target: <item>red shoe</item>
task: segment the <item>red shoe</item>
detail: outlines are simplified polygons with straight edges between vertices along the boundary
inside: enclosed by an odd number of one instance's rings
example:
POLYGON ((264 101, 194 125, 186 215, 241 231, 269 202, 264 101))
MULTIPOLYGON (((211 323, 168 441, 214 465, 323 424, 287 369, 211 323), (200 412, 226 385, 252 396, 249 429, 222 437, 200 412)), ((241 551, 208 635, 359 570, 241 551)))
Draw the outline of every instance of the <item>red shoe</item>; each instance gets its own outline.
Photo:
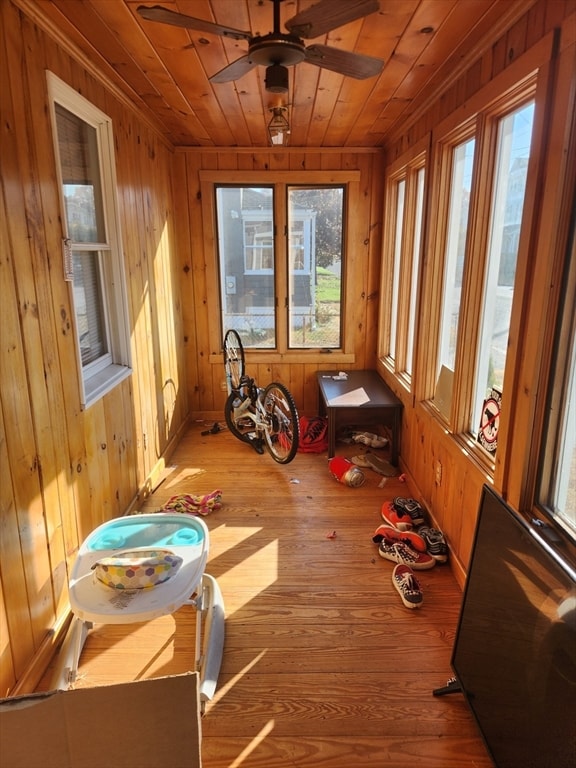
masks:
POLYGON ((413 527, 412 519, 407 512, 397 509, 392 502, 385 502, 382 507, 381 512, 381 516, 386 524, 400 531, 410 531, 413 527))
POLYGON ((425 553, 427 549, 426 541, 418 534, 412 531, 402 531, 387 525, 381 525, 375 532, 373 539, 374 543, 380 543, 384 538, 396 542, 401 542, 407 544, 417 551, 425 553))

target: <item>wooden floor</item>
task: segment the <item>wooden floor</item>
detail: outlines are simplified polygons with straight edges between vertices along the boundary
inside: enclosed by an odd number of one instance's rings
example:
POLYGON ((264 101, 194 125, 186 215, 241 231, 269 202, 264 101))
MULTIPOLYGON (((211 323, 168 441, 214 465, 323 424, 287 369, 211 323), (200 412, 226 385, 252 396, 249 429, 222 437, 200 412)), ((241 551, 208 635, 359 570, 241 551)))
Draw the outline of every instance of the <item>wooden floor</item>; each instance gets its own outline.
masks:
MULTIPOLYGON (((228 431, 201 437, 205 424, 194 424, 178 447, 170 473, 140 511, 158 510, 174 493, 204 493, 221 488, 224 506, 205 519, 211 533, 208 572, 218 579, 226 605, 226 641, 219 686, 202 719, 204 768, 418 768, 488 768, 492 765, 466 703, 459 694, 436 698, 431 693, 450 677, 450 659, 461 595, 448 565, 419 573, 424 593, 424 607, 412 611, 404 608, 391 583, 392 563, 380 558, 372 538, 383 502, 397 495, 411 495, 408 487, 395 478, 378 487, 382 478, 367 468, 365 485, 353 489, 337 483, 329 473, 326 455, 300 454, 286 467, 240 443, 228 431)), ((194 610, 186 607, 175 614, 141 625, 96 627, 90 634, 83 652, 77 688, 184 672, 193 660, 194 610)), ((349 456, 360 452, 357 446, 339 445, 339 452, 349 456)))

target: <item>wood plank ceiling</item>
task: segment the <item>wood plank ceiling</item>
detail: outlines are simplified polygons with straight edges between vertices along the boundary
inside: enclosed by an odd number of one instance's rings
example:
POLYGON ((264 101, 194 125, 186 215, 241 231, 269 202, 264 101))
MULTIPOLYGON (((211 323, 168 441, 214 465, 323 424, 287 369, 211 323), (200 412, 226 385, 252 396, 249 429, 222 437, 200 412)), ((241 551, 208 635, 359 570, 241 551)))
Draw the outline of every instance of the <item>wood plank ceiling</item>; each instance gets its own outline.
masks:
MULTIPOLYGON (((24 9, 81 52, 84 60, 105 74, 131 100, 141 108, 174 146, 263 147, 268 145, 267 125, 272 105, 288 105, 291 147, 381 147, 418 116, 418 112, 466 67, 498 32, 504 31, 531 6, 535 0, 379 0, 379 10, 305 44, 322 44, 379 58, 385 62, 381 74, 361 81, 303 62, 289 68, 289 90, 287 96, 268 92, 264 84, 265 67, 259 66, 232 82, 217 84, 208 79, 247 52, 248 42, 141 19, 136 9, 142 5, 160 5, 173 11, 255 34, 267 34, 273 30, 273 6, 271 0, 91 0, 15 0, 24 9)), ((286 21, 319 0, 283 0, 280 5, 281 31, 286 21)))

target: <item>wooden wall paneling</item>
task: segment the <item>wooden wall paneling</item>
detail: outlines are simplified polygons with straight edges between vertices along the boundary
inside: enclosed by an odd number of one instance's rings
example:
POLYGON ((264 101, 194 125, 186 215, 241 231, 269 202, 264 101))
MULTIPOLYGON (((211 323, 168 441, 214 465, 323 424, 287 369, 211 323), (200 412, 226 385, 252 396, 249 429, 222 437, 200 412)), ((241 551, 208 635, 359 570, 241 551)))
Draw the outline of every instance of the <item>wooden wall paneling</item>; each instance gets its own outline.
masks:
POLYGON ((289 170, 299 171, 306 170, 306 158, 309 157, 309 154, 303 150, 301 151, 294 150, 288 154, 289 166, 289 170))
POLYGON ((194 163, 188 165, 189 183, 191 213, 190 217, 193 278, 194 329, 198 362, 197 379, 193 383, 195 390, 194 404, 201 410, 215 410, 214 375, 219 382, 221 374, 213 369, 210 363, 210 353, 220 352, 222 340, 220 330, 218 334, 218 350, 213 350, 210 341, 210 326, 216 323, 220 329, 218 289, 216 229, 216 218, 215 201, 211 185, 201 184, 198 171, 217 164, 217 154, 208 152, 199 156, 200 164, 194 163))
POLYGON ((83 527, 82 532, 82 538, 86 537, 92 530, 112 517, 109 494, 111 484, 107 452, 106 424, 103 403, 100 399, 85 411, 84 420, 86 439, 87 469, 90 480, 90 508, 82 512, 83 527))
MULTIPOLYGON (((67 557, 69 564, 79 546, 79 534, 78 523, 83 510, 89 508, 90 492, 83 427, 83 415, 81 411, 77 355, 70 284, 63 281, 61 261, 63 231, 60 225, 60 203, 55 183, 56 176, 55 159, 52 151, 42 154, 41 178, 52 180, 49 184, 41 184, 43 202, 46 212, 44 219, 48 251, 51 255, 51 301, 55 314, 57 347, 53 352, 54 357, 53 364, 58 370, 58 387, 50 395, 51 408, 60 410, 62 422, 55 420, 53 437, 60 464, 60 484, 64 489, 61 495, 60 515, 62 522, 67 557)), ((62 75, 59 68, 53 65, 58 57, 54 57, 54 46, 47 46, 47 67, 62 75)), ((36 77, 42 80, 45 76, 39 61, 36 77)), ((51 365, 53 361, 46 359, 44 365, 51 365)), ((46 141, 43 137, 36 140, 42 144, 46 141)), ((66 57, 62 57, 64 63, 70 65, 66 57)))
POLYGON ((574 18, 574 5, 573 0, 549 0, 543 3, 546 9, 545 26, 545 32, 561 27, 570 17, 574 18))
MULTIPOLYGON (((9 234, 5 233, 6 259, 3 271, 4 280, 2 330, 8 334, 3 345, 2 398, 8 443, 9 464, 13 469, 16 516, 23 562, 34 562, 35 567, 24 572, 26 588, 25 605, 30 613, 29 619, 35 649, 41 642, 45 632, 54 619, 54 597, 52 592, 50 555, 46 538, 41 473, 44 460, 48 477, 53 473, 51 465, 50 418, 44 385, 35 376, 38 364, 44 358, 38 320, 38 302, 34 272, 35 267, 40 270, 40 280, 47 280, 42 237, 42 211, 36 188, 30 181, 35 176, 34 153, 27 150, 15 125, 25 126, 23 136, 30 137, 30 105, 24 97, 24 89, 7 87, 2 98, 12 119, 12 128, 5 133, 3 168, 3 182, 7 197, 3 206, 9 234), (34 403, 29 400, 35 393, 38 397, 38 424, 35 423, 34 403), (37 442, 37 428, 41 429, 43 455, 37 442), (21 179, 26 180, 23 187, 16 182, 21 179)), ((15 82, 26 82, 25 62, 19 51, 18 41, 13 36, 6 46, 6 62, 15 82)), ((53 487, 50 483, 47 500, 54 503, 53 487)), ((61 553, 61 546, 54 551, 55 560, 61 553)))
POLYGON ((247 170, 249 171, 254 170, 254 150, 248 151, 241 151, 237 153, 236 161, 238 170, 247 170))
POLYGON ((109 504, 111 517, 118 517, 123 515, 132 503, 138 484, 136 470, 136 457, 133 449, 134 419, 134 406, 131 383, 129 379, 122 381, 117 390, 117 397, 103 399, 104 420, 106 431, 105 438, 107 449, 109 480, 109 504))
POLYGON ((171 222, 173 218, 171 187, 170 179, 171 159, 150 132, 146 130, 145 150, 150 156, 164 161, 148 167, 144 181, 146 190, 155 189, 149 200, 151 248, 154 254, 152 264, 156 289, 155 302, 157 317, 155 347, 156 386, 159 400, 157 423, 156 459, 164 454, 170 441, 174 437, 183 417, 181 406, 182 394, 181 389, 186 383, 180 379, 178 362, 182 349, 180 285, 176 277, 176 253, 171 222))
MULTIPOLYGON (((20 462, 20 429, 28 430, 28 438, 31 437, 31 419, 20 421, 16 405, 23 399, 18 397, 22 381, 27 381, 20 335, 16 290, 12 259, 8 255, 12 253, 8 230, 8 210, 2 194, 2 218, 0 224, 0 285, 2 300, 2 321, 0 325, 0 342, 3 358, 0 368, 0 421, 2 429, 0 437, 0 466, 8 470, 14 462, 18 461, 17 474, 14 483, 11 472, 0 484, 0 580, 3 597, 3 610, 6 614, 7 633, 2 641, 2 664, 0 668, 1 691, 11 688, 16 679, 23 673, 28 659, 34 654, 36 639, 29 610, 22 545, 20 539, 18 508, 20 501, 17 494, 16 483, 21 479, 20 462)), ((1 98, 3 107, 6 93, 4 89, 1 98)), ((2 181, 6 181, 3 167, 2 181)))
POLYGON ((161 246, 155 273, 153 239, 173 217, 172 200, 171 153, 164 142, 100 81, 95 79, 11 3, 2 3, 1 67, 8 75, 1 94, 2 119, 2 216, 0 270, 2 274, 2 365, 3 465, 9 469, 8 481, 3 483, 0 552, 6 642, 2 649, 1 686, 9 689, 34 662, 67 607, 67 566, 74 556, 80 539, 106 518, 124 513, 163 449, 181 426, 186 408, 185 399, 171 396, 164 407, 163 391, 153 376, 157 366, 159 381, 174 379, 180 388, 184 382, 185 358, 176 336, 181 335, 180 304, 172 259, 173 235, 170 224, 161 246), (119 198, 132 327, 133 376, 84 412, 80 406, 70 287, 62 278, 61 215, 51 138, 52 132, 47 106, 46 68, 52 71, 113 118, 119 198), (160 412, 164 432, 160 440, 155 438, 160 412))
POLYGON ((288 153, 280 151, 274 151, 269 154, 268 165, 269 170, 290 170, 290 158, 288 153))
POLYGON ((184 308, 182 274, 176 229, 177 225, 177 211, 176 207, 177 189, 174 184, 173 172, 175 164, 173 150, 166 158, 166 174, 165 178, 166 188, 163 193, 170 202, 167 212, 167 219, 166 224, 169 228, 170 248, 170 258, 167 264, 169 271, 169 277, 174 287, 175 307, 172 311, 174 319, 174 339, 172 353, 174 360, 174 370, 177 371, 178 381, 176 407, 172 418, 171 439, 175 434, 175 430, 182 426, 187 420, 189 411, 187 377, 187 369, 184 342, 184 331, 183 312, 184 308))
POLYGON ((232 149, 230 150, 222 150, 217 152, 215 156, 216 160, 217 168, 220 170, 228 170, 237 168, 237 163, 238 153, 232 149))
POLYGON ((132 377, 132 386, 134 417, 134 431, 135 451, 138 485, 142 484, 147 475, 146 443, 148 431, 147 407, 148 389, 146 382, 148 375, 148 366, 143 363, 147 359, 148 337, 146 307, 148 289, 146 273, 146 255, 139 228, 137 185, 131 181, 135 178, 135 164, 130 147, 138 140, 132 131, 134 127, 129 120, 117 120, 114 125, 117 146, 126 151, 117 151, 116 158, 119 203, 128 294, 129 310, 132 333, 131 345, 133 370, 132 377))
MULTIPOLYGON (((42 212, 41 230, 38 234, 38 257, 33 266, 38 296, 38 315, 43 353, 27 352, 29 359, 43 360, 44 377, 31 376, 31 385, 36 389, 31 395, 42 467, 42 480, 48 542, 57 615, 64 611, 67 605, 68 560, 79 546, 76 520, 76 505, 66 458, 69 454, 69 436, 66 416, 67 408, 62 383, 62 363, 71 365, 71 372, 76 372, 76 354, 73 340, 67 341, 64 357, 60 357, 58 326, 54 313, 58 303, 69 302, 69 290, 63 276, 60 220, 57 214, 60 204, 56 184, 45 183, 37 185, 42 212)), ((38 65, 38 60, 47 61, 53 47, 35 26, 26 23, 23 28, 25 48, 35 53, 26 57, 27 83, 30 105, 46 104, 47 91, 45 73, 38 65)), ((55 179, 54 157, 51 141, 48 152, 44 151, 46 136, 52 137, 52 128, 48 109, 32 109, 30 115, 35 172, 39 179, 55 179)))
MULTIPOLYGON (((302 363, 295 363, 288 366, 287 373, 287 379, 285 383, 292 395, 294 399, 299 415, 305 411, 302 410, 304 403, 304 391, 305 387, 304 374, 305 365, 302 363)), ((314 412, 306 415, 315 415, 315 410, 314 412)))
POLYGON ((528 49, 534 45, 544 34, 545 29, 546 11, 547 3, 541 2, 537 2, 528 10, 527 17, 526 46, 528 49))
MULTIPOLYGON (((364 216, 361 235, 364 247, 365 263, 363 270, 365 278, 364 291, 364 315, 358 327, 358 339, 360 343, 356 352, 363 358, 356 361, 356 368, 372 369, 376 366, 379 301, 381 228, 382 215, 383 168, 380 162, 381 158, 378 153, 372 154, 356 153, 349 159, 354 161, 350 165, 360 170, 360 186, 359 193, 364 216)), ((345 156, 343 167, 348 168, 348 162, 345 156)))
MULTIPOLYGON (((15 685, 17 678, 13 662, 7 611, 4 598, 4 590, 2 580, 2 569, 0 565, 0 696, 5 697, 8 695, 15 685)), ((0 503, 2 510, 9 509, 8 505, 5 505, 5 501, 4 486, 8 486, 5 482, 0 489, 0 503)), ((4 459, 8 457, 0 453, 0 464, 3 465, 4 459)), ((1 440, 0 451, 5 445, 5 440, 2 434, 1 440)), ((0 521, 0 529, 2 524, 0 521)))
MULTIPOLYGON (((191 214, 195 188, 192 182, 197 174, 189 167, 196 156, 175 152, 172 159, 172 169, 174 196, 174 223, 176 258, 176 278, 180 287, 180 298, 182 305, 182 325, 179 344, 182 344, 185 374, 182 384, 186 389, 186 416, 191 408, 198 408, 198 399, 194 384, 198 378, 198 364, 197 347, 194 320, 195 309, 194 304, 194 276, 193 263, 194 243, 198 242, 197 228, 191 224, 191 214)), ((195 191, 200 192, 198 184, 195 191)))
POLYGON ((526 51, 526 43, 528 24, 528 20, 527 15, 523 15, 513 26, 508 32, 506 36, 507 50, 507 61, 510 62, 521 55, 526 51))
POLYGON ((144 472, 143 481, 148 476, 154 467, 158 458, 157 452, 159 423, 162 404, 162 395, 159 387, 160 365, 158 343, 158 322, 161 309, 158 305, 157 288, 155 276, 156 242, 155 236, 152 232, 151 209, 153 194, 146 184, 145 169, 148 165, 148 152, 145 146, 145 130, 136 124, 135 118, 129 115, 133 139, 132 143, 128 143, 122 150, 131 155, 129 183, 136 191, 136 206, 125 213, 133 220, 133 225, 137 230, 137 240, 140 250, 142 293, 138 299, 138 321, 142 338, 142 349, 139 356, 140 366, 145 375, 141 379, 142 392, 140 417, 143 426, 144 472))

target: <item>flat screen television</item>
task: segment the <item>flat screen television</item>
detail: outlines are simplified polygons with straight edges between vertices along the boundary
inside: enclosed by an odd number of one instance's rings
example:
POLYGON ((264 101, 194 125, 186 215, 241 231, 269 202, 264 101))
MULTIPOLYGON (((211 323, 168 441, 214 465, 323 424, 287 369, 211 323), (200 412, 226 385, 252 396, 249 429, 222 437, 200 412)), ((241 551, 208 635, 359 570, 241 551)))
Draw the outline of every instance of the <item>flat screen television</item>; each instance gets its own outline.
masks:
POLYGON ((488 486, 483 487, 471 560, 451 660, 454 676, 445 687, 434 690, 434 695, 461 691, 469 704, 496 768, 576 768, 576 569, 572 547, 558 535, 551 543, 542 533, 542 526, 524 521, 488 486))

